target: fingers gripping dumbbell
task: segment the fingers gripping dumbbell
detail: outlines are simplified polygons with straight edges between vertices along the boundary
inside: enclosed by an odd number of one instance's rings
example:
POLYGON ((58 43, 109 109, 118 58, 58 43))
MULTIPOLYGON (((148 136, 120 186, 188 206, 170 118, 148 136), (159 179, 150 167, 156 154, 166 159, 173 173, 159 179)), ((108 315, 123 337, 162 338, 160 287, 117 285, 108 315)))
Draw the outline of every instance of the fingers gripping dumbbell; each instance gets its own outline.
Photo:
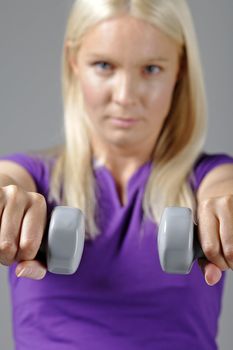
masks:
POLYGON ((85 228, 84 215, 78 208, 74 208, 62 206, 56 206, 53 210, 39 251, 36 258, 40 260, 45 260, 48 271, 58 274, 73 274, 77 269, 81 260, 84 246, 85 232, 85 228))
POLYGON ((200 246, 197 236, 194 231, 195 230, 193 221, 191 208, 179 207, 167 207, 164 211, 160 223, 158 233, 158 248, 160 263, 163 271, 170 273, 185 274, 189 273, 195 259, 200 258, 206 258, 200 246))

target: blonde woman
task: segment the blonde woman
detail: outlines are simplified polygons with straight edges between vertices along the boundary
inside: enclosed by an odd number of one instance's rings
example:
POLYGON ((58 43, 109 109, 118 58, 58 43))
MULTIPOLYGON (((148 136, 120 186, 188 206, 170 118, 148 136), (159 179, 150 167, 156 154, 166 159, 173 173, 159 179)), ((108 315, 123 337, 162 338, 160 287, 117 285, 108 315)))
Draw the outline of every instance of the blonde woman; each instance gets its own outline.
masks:
POLYGON ((225 154, 207 154, 203 151, 206 129, 206 110, 205 93, 197 43, 190 13, 185 0, 79 0, 74 3, 68 23, 64 44, 63 67, 64 115, 65 143, 54 152, 40 154, 18 153, 2 157, 0 164, 0 199, 1 207, 0 262, 9 266, 9 278, 12 294, 14 332, 16 350, 75 350, 122 349, 126 350, 217 349, 216 338, 224 281, 224 271, 233 267, 233 193, 233 158, 225 154), (86 236, 84 252, 78 271, 70 277, 46 273, 46 267, 35 258, 40 245, 48 214, 54 206, 62 204, 78 207, 86 214, 86 236), (190 274, 185 276, 164 274, 159 264, 156 235, 162 210, 169 205, 189 206, 194 212, 194 220, 198 223, 200 243, 208 260, 196 262, 190 274))

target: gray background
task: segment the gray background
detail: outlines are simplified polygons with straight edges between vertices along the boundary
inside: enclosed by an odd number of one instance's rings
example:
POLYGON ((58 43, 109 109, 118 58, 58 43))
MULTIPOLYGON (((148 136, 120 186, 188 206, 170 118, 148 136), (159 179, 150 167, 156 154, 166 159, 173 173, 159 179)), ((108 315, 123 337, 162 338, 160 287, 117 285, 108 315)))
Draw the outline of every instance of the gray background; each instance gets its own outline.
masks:
MULTIPOLYGON (((0 136, 0 155, 16 151, 42 149, 58 143, 62 140, 62 105, 60 81, 60 60, 66 21, 72 1, 50 0, 43 1, 29 0, 0 0, 0 115, 1 121, 0 136)), ((232 136, 233 124, 232 111, 233 71, 232 67, 233 57, 233 27, 232 23, 233 7, 233 0, 189 0, 195 23, 201 50, 201 55, 204 69, 209 109, 209 126, 206 150, 210 152, 226 152, 233 155, 233 143, 232 136)), ((13 349, 11 321, 11 310, 7 278, 7 268, 1 266, 0 271, 0 349, 13 349)), ((222 316, 220 321, 218 342, 221 350, 232 350, 233 336, 231 326, 233 322, 233 307, 232 303, 233 287, 233 273, 228 271, 224 298, 222 316)))

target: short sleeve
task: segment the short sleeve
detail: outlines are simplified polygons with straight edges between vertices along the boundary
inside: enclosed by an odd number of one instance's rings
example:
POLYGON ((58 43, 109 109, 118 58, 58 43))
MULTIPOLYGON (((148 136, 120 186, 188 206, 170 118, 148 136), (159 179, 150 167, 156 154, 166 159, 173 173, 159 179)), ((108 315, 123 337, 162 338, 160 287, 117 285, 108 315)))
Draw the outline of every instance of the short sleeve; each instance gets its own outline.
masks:
POLYGON ((6 160, 14 162, 20 165, 27 170, 32 177, 35 183, 37 188, 37 192, 45 196, 45 198, 48 198, 50 178, 53 161, 52 159, 49 159, 40 155, 27 153, 15 153, 7 155, 0 156, 0 160, 6 160))
POLYGON ((191 179, 191 185, 194 191, 197 191, 202 181, 207 174, 214 168, 223 164, 233 164, 233 157, 230 155, 224 153, 214 154, 202 153, 197 160, 194 165, 192 174, 191 179))

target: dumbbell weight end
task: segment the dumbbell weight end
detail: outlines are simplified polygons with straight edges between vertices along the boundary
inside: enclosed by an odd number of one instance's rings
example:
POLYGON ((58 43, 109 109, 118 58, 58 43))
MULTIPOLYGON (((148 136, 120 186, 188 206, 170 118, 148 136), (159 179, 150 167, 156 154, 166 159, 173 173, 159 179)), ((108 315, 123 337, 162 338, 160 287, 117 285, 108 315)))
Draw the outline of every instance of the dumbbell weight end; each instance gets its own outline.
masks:
POLYGON ((194 260, 197 258, 205 257, 198 241, 196 231, 194 234, 194 228, 191 208, 181 207, 167 207, 164 211, 160 223, 158 233, 158 250, 161 267, 165 272, 177 274, 188 274, 192 267, 194 260))
POLYGON ((75 273, 80 263, 84 247, 85 233, 85 225, 83 213, 77 208, 62 206, 56 206, 53 210, 44 235, 42 243, 36 258, 46 264, 48 271, 57 274, 71 274, 75 273))

